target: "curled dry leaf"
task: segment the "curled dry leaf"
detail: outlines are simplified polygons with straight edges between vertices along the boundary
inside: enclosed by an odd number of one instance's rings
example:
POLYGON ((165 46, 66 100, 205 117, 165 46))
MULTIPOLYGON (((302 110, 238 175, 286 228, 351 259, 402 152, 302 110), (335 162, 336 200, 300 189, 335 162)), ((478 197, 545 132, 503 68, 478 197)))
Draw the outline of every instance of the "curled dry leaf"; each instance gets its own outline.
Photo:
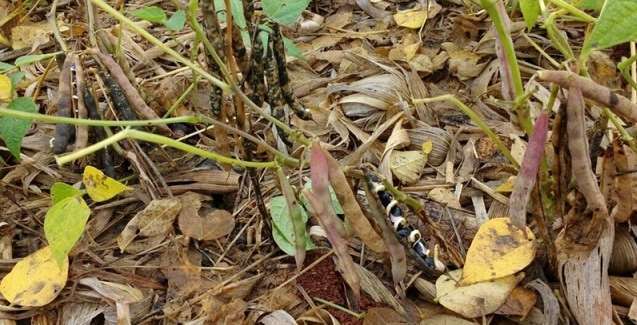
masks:
POLYGON ((422 151, 394 151, 391 153, 390 166, 392 172, 399 180, 405 184, 411 184, 418 181, 424 169, 426 162, 426 158, 422 151))
POLYGON ((427 194, 430 199, 453 208, 461 209, 461 206, 459 200, 453 192, 448 188, 439 187, 432 190, 427 194))
POLYGON ((450 272, 439 277, 436 282, 437 301, 445 307, 465 317, 470 318, 480 317, 494 312, 504 303, 511 292, 522 277, 518 277, 511 275, 488 281, 476 283, 465 286, 460 286, 460 280, 463 276, 463 270, 459 269, 450 272))
POLYGON ((202 217, 199 213, 201 207, 202 195, 192 192, 187 192, 179 197, 182 207, 178 219, 178 224, 181 231, 188 236, 200 240, 213 240, 224 236, 230 233, 234 228, 235 224, 233 216, 227 210, 214 210, 202 217))
POLYGON ((545 324, 550 325, 557 325, 560 314, 560 306, 559 302, 557 298, 550 287, 545 283, 538 279, 530 282, 525 286, 535 289, 541 297, 543 306, 543 313, 545 324))
POLYGON ((117 324, 131 324, 131 316, 129 304, 141 301, 144 297, 142 292, 140 290, 127 285, 99 280, 99 279, 93 277, 91 278, 86 278, 80 279, 80 283, 93 289, 100 295, 116 303, 117 324))
POLYGON ((121 251, 124 252, 131 242, 138 236, 150 237, 157 236, 164 238, 168 232, 172 229, 172 225, 182 207, 181 201, 175 197, 171 199, 152 200, 146 208, 138 213, 131 219, 117 239, 118 245, 121 251))
POLYGON ((428 17, 428 12, 425 10, 406 10, 397 13, 393 15, 395 21, 398 26, 404 27, 412 29, 418 29, 424 25, 428 17))
POLYGON ((0 283, 0 292, 4 298, 12 304, 31 307, 37 307, 46 305, 55 299, 65 286, 67 280, 69 263, 68 258, 64 257, 62 263, 57 263, 53 256, 51 249, 47 246, 29 255, 15 264, 11 271, 4 277, 0 283))
POLYGON ((495 279, 511 275, 521 270, 531 263, 535 255, 534 233, 526 226, 524 231, 512 225, 509 218, 494 218, 481 225, 472 242, 467 253, 462 281, 463 284, 468 284, 495 279))
POLYGON ((41 22, 39 23, 33 23, 23 24, 16 26, 11 29, 11 34, 12 48, 15 50, 27 48, 34 48, 49 41, 52 31, 48 22, 41 22))

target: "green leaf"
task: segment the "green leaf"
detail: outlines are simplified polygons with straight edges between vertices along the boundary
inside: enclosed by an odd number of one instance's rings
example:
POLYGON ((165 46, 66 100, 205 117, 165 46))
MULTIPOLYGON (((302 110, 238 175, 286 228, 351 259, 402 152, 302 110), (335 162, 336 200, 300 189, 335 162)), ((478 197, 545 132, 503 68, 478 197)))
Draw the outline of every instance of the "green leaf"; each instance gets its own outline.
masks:
POLYGON ((520 9, 523 15, 523 17, 529 29, 533 27, 537 20, 541 12, 538 0, 520 0, 519 5, 520 3, 520 9))
POLYGON ((266 15, 271 19, 283 25, 291 25, 295 23, 297 19, 309 4, 310 0, 263 0, 262 3, 263 9, 266 15))
POLYGON ((167 28, 173 31, 179 31, 183 29, 185 24, 186 19, 186 15, 184 11, 183 10, 179 10, 173 14, 170 19, 167 20, 164 24, 167 28))
POLYGON ((4 62, 0 62, 0 73, 3 73, 9 70, 16 68, 15 66, 4 62))
MULTIPOLYGON (((272 233, 274 241, 282 251, 291 256, 295 256, 294 234, 294 230, 288 207, 287 202, 283 196, 276 196, 271 199, 270 204, 270 212, 274 226, 272 233)), ((306 251, 315 248, 315 246, 306 232, 306 251)), ((307 223, 308 215, 304 208, 300 207, 301 211, 301 215, 304 223, 307 223)))
POLYGON ((583 9, 593 10, 597 12, 599 12, 602 8, 604 4, 605 0, 581 0, 577 5, 578 8, 583 9))
POLYGON ((20 70, 9 75, 9 77, 11 80, 13 89, 16 89, 17 84, 24 78, 26 74, 20 70))
MULTIPOLYGON (((234 24, 244 30, 247 26, 243 9, 243 5, 241 0, 230 0, 231 4, 233 20, 233 24, 234 24)), ((217 12, 217 16, 220 22, 223 23, 226 21, 226 15, 225 0, 214 0, 215 8, 217 12)))
MULTIPOLYGON (((335 214, 340 215, 344 214, 344 211, 336 195, 336 194, 331 185, 329 185, 330 198, 331 200, 332 207, 334 210, 335 214)), ((312 183, 309 179, 304 185, 304 189, 309 190, 311 191, 312 187, 312 183)), ((304 195, 301 195, 301 201, 305 207, 309 205, 309 203, 307 199, 304 195)))
POLYGON ((635 22, 637 22, 637 1, 633 0, 607 0, 589 38, 584 45, 584 49, 582 50, 585 54, 589 53, 591 49, 603 49, 627 42, 637 39, 637 28, 635 28, 635 22))
MULTIPOLYGON (((7 147, 15 158, 19 160, 22 139, 26 134, 31 125, 31 120, 19 119, 11 117, 2 117, 0 120, 0 137, 5 143, 7 147)), ((10 102, 7 109, 22 111, 25 112, 34 113, 37 111, 37 107, 30 97, 19 97, 10 102)))
POLYGON ((44 222, 44 228, 45 236, 51 248, 54 259, 61 265, 67 255, 81 236, 83 232, 90 213, 90 209, 84 200, 79 196, 71 196, 60 201, 48 210, 44 222))
POLYGON ((132 15, 138 18, 154 23, 162 23, 166 22, 167 18, 166 14, 160 7, 154 6, 148 6, 150 7, 145 7, 132 12, 132 15))
POLYGON ((50 192, 52 199, 52 206, 63 200, 69 197, 80 196, 82 195, 81 190, 77 189, 72 186, 62 182, 56 182, 51 186, 50 192))
POLYGON ((302 52, 301 51, 292 40, 285 37, 283 37, 283 41, 286 52, 289 56, 295 57, 302 60, 305 60, 305 57, 304 57, 302 52))
POLYGON ((19 67, 27 65, 56 56, 63 53, 61 50, 57 52, 45 54, 31 55, 27 55, 17 58, 14 63, 16 67, 19 67))

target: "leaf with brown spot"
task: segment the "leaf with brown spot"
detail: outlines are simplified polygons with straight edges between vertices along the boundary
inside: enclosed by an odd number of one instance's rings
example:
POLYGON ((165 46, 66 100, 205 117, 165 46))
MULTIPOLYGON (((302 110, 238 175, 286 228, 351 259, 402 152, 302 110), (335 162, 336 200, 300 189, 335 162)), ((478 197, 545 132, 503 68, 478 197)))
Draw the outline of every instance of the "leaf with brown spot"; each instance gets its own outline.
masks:
POLYGON ((480 228, 476 234, 467 253, 462 281, 463 284, 468 284, 500 278, 513 274, 521 270, 531 263, 535 255, 535 250, 534 235, 528 227, 523 231, 512 225, 509 218, 494 218, 484 223, 480 228))
POLYGON ((67 281, 69 261, 65 255, 61 263, 57 263, 54 258, 51 248, 46 246, 17 262, 10 272, 5 276, 0 283, 0 292, 4 298, 12 304, 31 307, 36 307, 43 306, 54 300, 61 291, 67 281))
POLYGON ((506 302, 494 313, 504 315, 513 315, 520 316, 524 319, 534 306, 537 300, 537 297, 534 291, 521 287, 516 287, 507 298, 506 302))

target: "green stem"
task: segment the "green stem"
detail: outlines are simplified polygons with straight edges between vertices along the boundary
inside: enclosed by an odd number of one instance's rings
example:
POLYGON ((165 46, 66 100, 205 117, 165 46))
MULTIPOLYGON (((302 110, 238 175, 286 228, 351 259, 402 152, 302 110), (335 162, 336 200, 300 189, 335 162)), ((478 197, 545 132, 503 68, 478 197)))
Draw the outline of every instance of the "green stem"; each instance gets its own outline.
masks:
POLYGON ((562 9, 563 9, 581 20, 588 23, 594 23, 597 19, 589 15, 585 12, 581 10, 569 3, 563 0, 548 0, 551 2, 562 9))
POLYGON ((633 79, 633 75, 632 77, 629 69, 630 69, 632 64, 637 61, 637 55, 634 55, 629 58, 623 59, 617 66, 625 80, 630 84, 632 88, 637 90, 637 84, 633 79))
POLYGON ((209 159, 216 161, 223 164, 234 165, 246 168, 273 168, 277 167, 276 161, 260 162, 246 161, 224 156, 214 152, 201 149, 163 136, 134 129, 127 128, 106 139, 87 147, 67 155, 56 157, 56 161, 60 166, 76 160, 93 153, 121 140, 128 139, 132 139, 164 145, 209 159))
POLYGON ((215 85, 219 87, 225 92, 230 92, 231 90, 228 84, 218 79, 210 74, 199 66, 172 49, 156 38, 144 29, 138 26, 132 21, 102 0, 89 0, 94 4, 102 9, 125 25, 143 37, 152 44, 162 49, 166 53, 176 59, 176 60, 192 69, 211 82, 215 85))
POLYGON ((179 106, 195 87, 197 83, 197 78, 195 74, 195 77, 193 81, 190 85, 177 99, 171 106, 164 115, 163 118, 167 118, 168 116, 172 115, 173 111, 179 106))
POLYGON ((611 112, 608 108, 604 107, 603 109, 603 113, 613 124, 618 131, 623 141, 628 144, 628 145, 633 151, 633 152, 637 153, 637 144, 634 137, 624 128, 624 123, 618 116, 611 112))
POLYGON ((474 111, 452 95, 448 94, 430 98, 414 99, 411 101, 415 104, 422 103, 427 103, 445 101, 454 105, 471 119, 493 142, 499 150, 511 163, 516 169, 519 168, 519 164, 511 154, 509 150, 500 139, 482 119, 479 115, 477 115, 474 111))
MULTIPOLYGON (((481 0, 481 5, 488 13, 496 29, 507 63, 508 63, 514 90, 514 95, 516 99, 521 98, 524 94, 524 89, 520 70, 513 43, 508 30, 505 25, 503 18, 498 11, 496 2, 501 0, 481 0)), ((532 131, 532 124, 529 115, 527 105, 523 102, 521 106, 514 108, 517 112, 519 123, 523 130, 530 134, 532 131)))
POLYGON ((12 110, 5 108, 0 108, 0 116, 4 116, 27 120, 31 120, 39 122, 59 124, 69 124, 87 126, 108 126, 113 127, 144 126, 161 125, 179 123, 186 123, 193 124, 201 122, 200 118, 197 116, 184 116, 171 118, 147 120, 116 121, 104 120, 97 120, 74 118, 56 116, 12 110))

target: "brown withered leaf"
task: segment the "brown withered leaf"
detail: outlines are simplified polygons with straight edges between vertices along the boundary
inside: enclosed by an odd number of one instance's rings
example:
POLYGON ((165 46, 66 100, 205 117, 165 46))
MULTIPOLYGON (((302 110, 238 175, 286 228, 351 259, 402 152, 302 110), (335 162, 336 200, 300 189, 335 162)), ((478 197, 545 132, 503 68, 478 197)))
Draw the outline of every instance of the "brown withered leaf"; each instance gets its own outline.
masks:
POLYGON ((506 302, 494 313, 504 315, 513 315, 520 316, 523 318, 528 314, 535 304, 537 300, 537 297, 534 291, 520 287, 516 287, 507 298, 506 302))
POLYGON ((363 321, 363 325, 377 325, 396 324, 394 325, 403 324, 408 324, 408 322, 399 314, 391 308, 381 307, 375 307, 368 310, 363 321))
POLYGON ((181 231, 188 236, 200 240, 211 240, 219 238, 228 234, 234 229, 234 219, 228 211, 224 210, 214 210, 208 213, 204 217, 200 216, 199 211, 201 209, 203 196, 193 192, 187 192, 180 196, 179 199, 183 207, 178 218, 178 224, 181 231))
POLYGON ((131 219, 117 239, 118 245, 123 253, 129 245, 137 236, 150 237, 158 236, 165 238, 166 234, 172 229, 172 225, 178 213, 180 212, 182 205, 179 199, 175 198, 169 199, 152 200, 146 208, 138 213, 131 219))

